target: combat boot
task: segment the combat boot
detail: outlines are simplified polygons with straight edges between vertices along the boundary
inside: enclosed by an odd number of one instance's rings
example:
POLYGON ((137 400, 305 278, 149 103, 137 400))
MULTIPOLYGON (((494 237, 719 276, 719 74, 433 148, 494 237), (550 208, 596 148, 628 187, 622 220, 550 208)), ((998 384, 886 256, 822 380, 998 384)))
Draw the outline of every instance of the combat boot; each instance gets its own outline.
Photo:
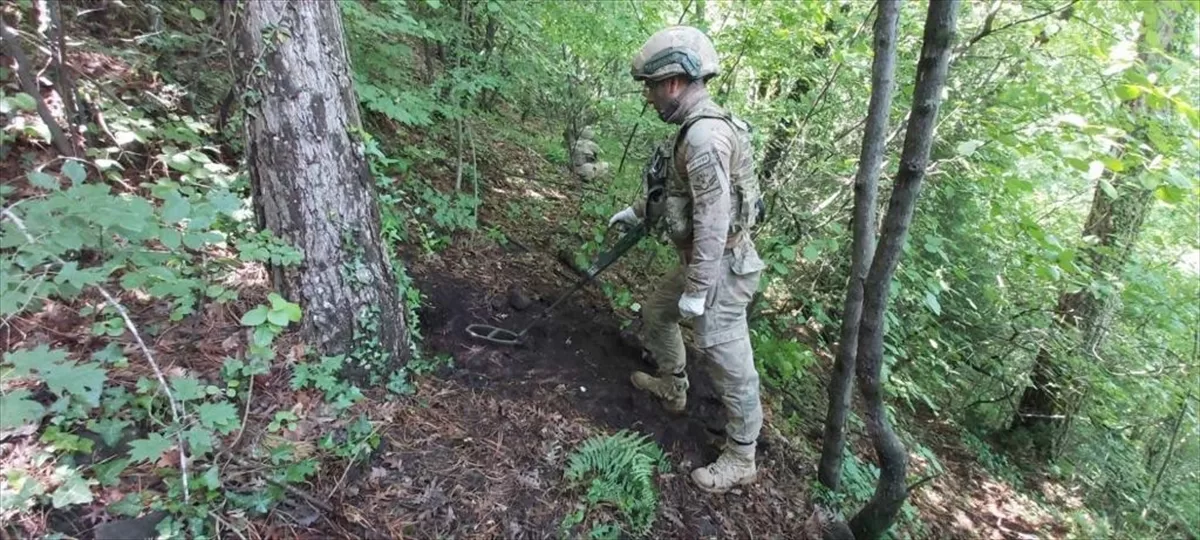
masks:
POLYGON ((667 410, 673 413, 680 413, 684 411, 686 406, 687 389, 689 388, 689 382, 686 373, 679 375, 664 375, 656 377, 644 372, 639 371, 632 373, 631 380, 636 388, 646 391, 660 399, 667 410))
POLYGON ((730 442, 715 462, 706 466, 694 470, 691 475, 693 481, 701 490, 712 493, 724 493, 736 485, 745 485, 753 483, 756 479, 755 452, 755 444, 744 445, 734 442, 730 442))

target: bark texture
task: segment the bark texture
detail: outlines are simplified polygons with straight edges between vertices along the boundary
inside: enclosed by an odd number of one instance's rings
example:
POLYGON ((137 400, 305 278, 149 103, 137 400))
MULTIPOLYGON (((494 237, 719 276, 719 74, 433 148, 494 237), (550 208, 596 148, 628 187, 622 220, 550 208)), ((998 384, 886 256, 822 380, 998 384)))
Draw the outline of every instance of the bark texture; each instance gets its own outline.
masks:
MULTIPOLYGON (((1030 384, 1023 393, 1011 428, 1028 430, 1040 450, 1047 455, 1053 451, 1057 438, 1073 411, 1078 408, 1087 383, 1067 365, 1067 357, 1076 356, 1088 363, 1096 359, 1116 310, 1116 297, 1097 296, 1088 290, 1063 292, 1056 303, 1053 335, 1066 336, 1075 354, 1062 355, 1049 343, 1042 343, 1035 357, 1030 384)), ((1085 257, 1094 280, 1121 275, 1152 206, 1152 192, 1143 186, 1140 179, 1141 166, 1111 176, 1111 183, 1115 197, 1098 184, 1083 230, 1083 238, 1094 237, 1098 241, 1086 249, 1085 257)), ((1150 113, 1144 97, 1128 102, 1135 124, 1130 143, 1145 144, 1145 124, 1150 113)), ((1157 15, 1156 27, 1161 50, 1169 49, 1174 32, 1174 15, 1165 4, 1157 15)), ((1144 29, 1139 41, 1139 58, 1146 64, 1152 66, 1165 60, 1152 53, 1144 29)))
POLYGON ((354 134, 361 126, 349 65, 339 7, 336 2, 253 0, 247 3, 239 35, 247 77, 246 123, 249 160, 256 214, 259 224, 304 251, 304 261, 299 267, 271 268, 272 284, 288 299, 301 304, 305 313, 300 328, 307 342, 326 355, 345 354, 378 368, 399 366, 408 359, 409 350, 405 310, 392 266, 381 241, 380 220, 372 180, 360 142, 354 134), (355 340, 356 331, 365 335, 355 340))
POLYGON ((929 158, 942 90, 945 83, 950 53, 955 36, 959 0, 931 0, 927 12, 921 54, 918 64, 912 109, 900 160, 900 166, 884 220, 882 234, 865 283, 862 318, 858 344, 856 374, 866 408, 866 423, 879 464, 880 476, 873 497, 849 522, 856 539, 865 540, 878 538, 892 525, 907 495, 906 476, 908 456, 905 448, 888 421, 881 379, 884 334, 883 325, 891 281, 904 245, 929 158))
POLYGON ((844 426, 850 405, 865 282, 875 248, 877 184, 884 155, 889 115, 893 92, 896 51, 896 37, 899 6, 898 0, 879 0, 874 30, 874 56, 872 68, 871 94, 859 163, 854 186, 855 193, 851 274, 844 304, 839 347, 829 391, 829 403, 824 429, 823 444, 818 476, 823 485, 831 489, 838 489, 845 443, 844 426))

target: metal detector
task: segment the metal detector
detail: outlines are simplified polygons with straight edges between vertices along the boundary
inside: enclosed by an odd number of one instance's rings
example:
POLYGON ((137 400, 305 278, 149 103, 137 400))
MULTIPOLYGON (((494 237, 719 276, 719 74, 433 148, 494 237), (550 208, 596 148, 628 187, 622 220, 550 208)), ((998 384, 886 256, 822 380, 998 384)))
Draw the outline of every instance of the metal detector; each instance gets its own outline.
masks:
POLYGON ((472 324, 466 327, 467 333, 476 338, 494 343, 505 345, 519 345, 524 341, 527 332, 558 306, 567 298, 591 282, 594 278, 611 265, 636 244, 647 234, 647 226, 643 223, 639 223, 623 235, 610 250, 600 254, 590 267, 586 271, 584 276, 552 304, 541 312, 524 328, 518 332, 486 324, 472 324))

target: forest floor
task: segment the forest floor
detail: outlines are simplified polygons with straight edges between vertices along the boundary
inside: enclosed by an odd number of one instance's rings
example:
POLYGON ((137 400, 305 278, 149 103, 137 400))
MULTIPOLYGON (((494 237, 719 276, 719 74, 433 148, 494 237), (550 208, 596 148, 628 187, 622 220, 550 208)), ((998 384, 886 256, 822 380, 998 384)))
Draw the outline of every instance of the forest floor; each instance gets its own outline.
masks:
MULTIPOLYGON (((626 329, 596 285, 583 288, 530 330, 528 342, 516 348, 473 339, 465 330, 469 324, 482 323, 518 330, 531 322, 578 278, 561 256, 562 223, 578 211, 567 192, 590 186, 540 182, 504 174, 513 163, 542 162, 541 172, 558 182, 570 176, 527 149, 498 146, 483 194, 482 221, 504 232, 508 241, 502 245, 479 233, 458 235, 448 248, 432 256, 405 249, 403 254, 415 283, 425 297, 420 316, 427 354, 453 357, 453 367, 422 383, 416 399, 423 407, 389 405, 393 420, 382 434, 385 443, 368 476, 335 494, 387 535, 427 538, 544 538, 557 536, 560 522, 582 499, 562 478, 568 452, 590 436, 627 429, 647 434, 667 452, 672 470, 660 478, 661 505, 652 536, 675 538, 803 538, 804 523, 810 512, 827 378, 832 358, 827 350, 816 351, 823 361, 813 368, 805 396, 764 391, 766 423, 759 441, 759 483, 721 495, 704 494, 690 484, 689 471, 717 457, 724 412, 695 350, 688 347, 688 369, 692 382, 687 409, 682 415, 672 415, 629 383, 630 372, 653 369, 642 356, 634 325, 626 329), (541 201, 538 213, 513 221, 500 209, 531 199, 541 201), (527 296, 533 305, 517 310, 512 295, 527 296)), ((1057 537, 1066 529, 1038 504, 980 467, 952 428, 932 419, 905 423, 928 427, 915 436, 935 452, 945 470, 915 493, 916 519, 897 528, 897 537, 1020 539, 1057 537)), ((611 268, 601 279, 629 283, 645 278, 627 261, 611 268)), ((873 456, 868 440, 859 433, 851 441, 859 456, 873 456)), ((929 459, 913 455, 914 475, 930 472, 929 459)))
MULTIPOLYGON (((499 243, 481 230, 456 234, 446 248, 432 253, 415 246, 395 246, 424 297, 419 315, 426 358, 443 356, 454 362, 419 380, 415 395, 397 398, 377 389, 364 389, 369 399, 352 410, 368 413, 381 443, 366 461, 324 467, 303 490, 338 511, 317 519, 300 504, 256 521, 246 532, 254 537, 557 538, 563 518, 578 508, 582 494, 562 478, 568 454, 588 437, 627 429, 646 434, 665 450, 672 470, 659 478, 660 502, 652 538, 799 538, 810 511, 831 354, 817 347, 818 359, 797 390, 764 390, 766 423, 759 444, 759 483, 721 495, 704 494, 690 485, 689 471, 716 458, 724 412, 695 350, 688 350, 692 385, 686 412, 673 416, 628 382, 632 370, 650 369, 633 334, 595 285, 584 288, 531 330, 529 343, 513 348, 472 339, 464 329, 474 322, 520 329, 578 279, 558 253, 578 237, 566 232, 565 222, 580 213, 576 192, 597 187, 579 184, 532 149, 495 139, 483 143, 480 222, 503 233, 508 241, 499 243), (515 288, 533 304, 518 310, 510 300, 515 288), (535 209, 522 213, 510 213, 511 204, 535 209)), ((934 418, 905 418, 901 427, 932 450, 946 470, 913 494, 916 516, 896 527, 897 537, 1000 539, 1061 537, 1064 524, 1023 492, 984 470, 953 428, 934 418)), ((247 335, 238 323, 237 311, 265 298, 267 288, 263 269, 248 264, 233 284, 241 293, 237 306, 214 305, 180 322, 168 322, 169 308, 125 296, 139 324, 158 329, 151 344, 168 375, 188 372, 219 380, 222 360, 244 350, 247 335)), ((289 388, 286 372, 297 357, 283 345, 286 359, 255 381, 253 403, 238 434, 239 451, 266 438, 263 427, 277 410, 293 410, 302 418, 287 438, 307 443, 338 424, 321 426, 319 396, 289 388)), ((45 342, 83 356, 103 348, 105 340, 90 334, 88 321, 74 307, 52 302, 37 316, 15 318, 4 336, 4 350, 45 342)), ((116 492, 98 494, 93 515, 50 511, 27 519, 26 530, 55 530, 77 537, 92 538, 104 507, 120 497, 116 492)), ((13 471, 34 461, 37 440, 28 433, 0 441, 0 466, 13 471)), ((644 290, 652 277, 627 260, 618 263, 601 278, 644 290)), ((111 380, 131 386, 150 373, 136 362, 111 380)), ((453 166, 442 162, 438 170, 421 173, 453 188, 453 166)), ((870 443, 857 431, 851 438, 852 452, 870 462, 870 443)), ((930 473, 929 459, 913 454, 914 478, 930 473)), ((13 151, 0 170, 19 171, 22 152, 13 151)), ((134 485, 154 477, 146 471, 128 477, 134 485)))

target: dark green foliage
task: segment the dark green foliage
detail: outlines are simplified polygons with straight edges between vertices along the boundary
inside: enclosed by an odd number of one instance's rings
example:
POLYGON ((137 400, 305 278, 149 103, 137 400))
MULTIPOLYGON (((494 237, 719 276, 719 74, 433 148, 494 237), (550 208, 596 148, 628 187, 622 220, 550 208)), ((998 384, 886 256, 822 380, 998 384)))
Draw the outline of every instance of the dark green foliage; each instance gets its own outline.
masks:
MULTIPOLYGON (((644 435, 623 430, 613 435, 594 437, 583 442, 569 457, 564 477, 573 486, 585 486, 587 490, 583 497, 587 510, 602 505, 614 507, 621 515, 629 532, 638 535, 648 534, 655 520, 658 503, 658 496, 654 481, 656 473, 666 473, 670 468, 661 449, 644 435)), ((591 535, 596 538, 608 538, 617 531, 613 524, 602 524, 592 528, 591 535)), ((564 519, 563 527, 567 528, 584 521, 586 509, 564 519)))

